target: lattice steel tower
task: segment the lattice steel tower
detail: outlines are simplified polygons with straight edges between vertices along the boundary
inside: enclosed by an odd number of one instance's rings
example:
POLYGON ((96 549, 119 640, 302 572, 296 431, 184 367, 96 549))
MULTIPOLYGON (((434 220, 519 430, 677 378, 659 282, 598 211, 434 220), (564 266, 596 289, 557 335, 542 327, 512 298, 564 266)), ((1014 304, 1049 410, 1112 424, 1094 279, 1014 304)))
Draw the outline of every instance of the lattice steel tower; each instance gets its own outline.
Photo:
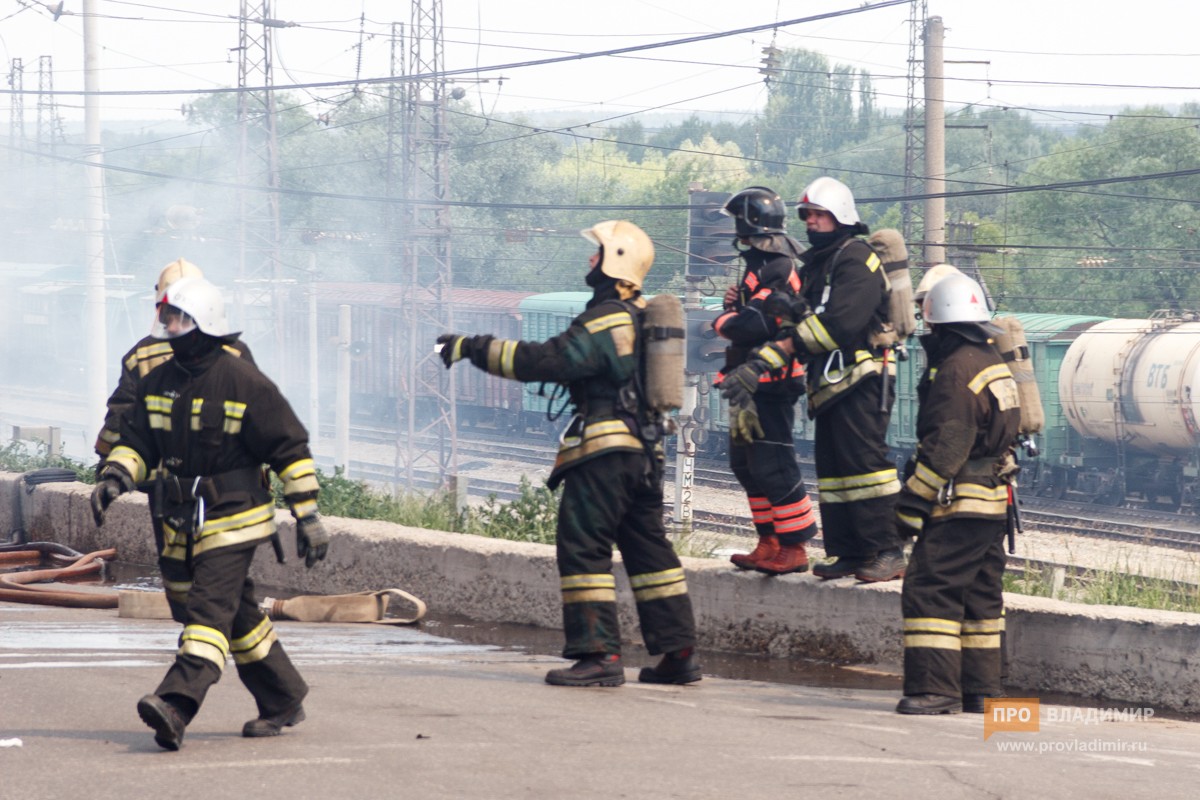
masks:
POLYGON ((288 376, 281 371, 286 360, 280 358, 283 345, 282 309, 283 305, 279 191, 280 185, 272 62, 272 28, 284 26, 271 16, 271 0, 240 0, 237 114, 240 134, 238 166, 239 241, 238 306, 241 327, 255 343, 270 341, 275 359, 272 367, 274 380, 286 386, 288 376))
POLYGON ((58 108, 54 93, 53 67, 52 56, 44 55, 39 57, 38 66, 38 89, 36 109, 36 139, 38 152, 56 153, 57 145, 65 140, 62 121, 58 113, 58 108))
MULTIPOLYGON (((24 111, 24 73, 23 62, 21 58, 11 58, 8 84, 12 90, 10 110, 10 126, 8 143, 10 148, 22 148, 26 145, 25 136, 24 111)), ((9 160, 13 162, 22 161, 24 154, 19 152, 15 149, 9 149, 9 160)))
MULTIPOLYGON (((907 66, 907 102, 905 118, 904 196, 911 197, 923 191, 924 179, 923 170, 919 169, 923 162, 924 135, 921 122, 922 92, 924 77, 924 65, 922 45, 927 8, 927 0, 910 0, 910 36, 907 66)), ((918 227, 923 231, 923 207, 920 201, 905 200, 901 205, 902 231, 905 240, 910 242, 915 240, 918 227)))
POLYGON ((453 330, 448 173, 449 142, 446 121, 446 89, 441 0, 412 0, 402 98, 402 184, 405 200, 400 218, 401 278, 407 282, 405 310, 409 342, 403 368, 402 424, 407 424, 406 438, 398 452, 409 488, 414 486, 417 469, 435 470, 443 483, 457 466, 455 376, 448 376, 433 348, 431 332, 453 330))

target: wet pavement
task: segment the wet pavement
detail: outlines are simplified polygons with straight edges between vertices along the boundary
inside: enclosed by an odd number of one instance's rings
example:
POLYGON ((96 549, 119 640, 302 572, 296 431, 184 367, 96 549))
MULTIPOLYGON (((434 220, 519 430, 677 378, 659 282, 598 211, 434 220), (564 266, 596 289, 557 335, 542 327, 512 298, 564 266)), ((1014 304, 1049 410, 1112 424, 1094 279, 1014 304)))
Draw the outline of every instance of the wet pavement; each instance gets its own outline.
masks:
POLYGON ((440 619, 412 627, 279 622, 280 637, 310 684, 306 722, 273 739, 243 740, 240 726, 255 713, 232 668, 212 691, 178 753, 159 750, 133 710, 138 697, 154 688, 172 658, 179 628, 169 621, 121 619, 114 612, 0 603, 0 746, 0 798, 131 798, 153 796, 296 798, 753 798, 806 793, 832 797, 959 797, 1154 798, 1192 797, 1200 769, 1200 724, 1131 714, 1119 717, 1043 705, 1039 731, 998 732, 985 740, 981 714, 920 718, 894 715, 897 690, 858 686, 824 687, 712 677, 688 687, 638 685, 635 668, 649 661, 630 653, 625 687, 576 690, 544 685, 543 674, 563 661, 534 651, 490 644, 494 628, 440 619))

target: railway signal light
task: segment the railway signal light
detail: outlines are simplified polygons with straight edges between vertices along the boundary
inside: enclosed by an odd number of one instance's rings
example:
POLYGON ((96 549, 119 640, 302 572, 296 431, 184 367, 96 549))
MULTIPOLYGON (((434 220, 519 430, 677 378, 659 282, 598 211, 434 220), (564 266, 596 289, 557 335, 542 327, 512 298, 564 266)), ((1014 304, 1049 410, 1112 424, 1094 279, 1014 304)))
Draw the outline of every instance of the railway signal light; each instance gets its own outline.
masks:
POLYGON ((726 265, 736 259, 738 254, 733 245, 735 234, 735 220, 720 211, 731 195, 724 192, 705 192, 692 192, 690 196, 688 253, 686 274, 688 278, 720 277, 726 274, 726 265))
POLYGON ((720 312, 720 309, 688 309, 686 313, 686 368, 688 372, 701 374, 717 372, 723 364, 726 342, 718 337, 711 325, 720 312))

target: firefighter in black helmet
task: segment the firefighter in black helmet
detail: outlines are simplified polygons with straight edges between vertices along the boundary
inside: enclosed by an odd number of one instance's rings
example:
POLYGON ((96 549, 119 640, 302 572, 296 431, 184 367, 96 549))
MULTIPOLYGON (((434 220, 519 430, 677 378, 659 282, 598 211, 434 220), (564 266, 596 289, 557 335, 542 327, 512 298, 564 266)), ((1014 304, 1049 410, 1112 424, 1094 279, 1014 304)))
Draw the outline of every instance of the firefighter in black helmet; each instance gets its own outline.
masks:
MULTIPOLYGON (((804 391, 803 366, 795 358, 758 376, 754 390, 757 429, 749 430, 742 409, 731 407, 730 467, 746 494, 759 541, 751 553, 732 555, 731 562, 739 568, 775 575, 806 571, 809 565, 804 544, 817 532, 815 512, 800 473, 794 446, 795 403, 804 391)), ((726 289, 723 313, 713 322, 716 333, 729 340, 725 364, 716 382, 742 379, 727 374, 745 362, 748 352, 778 337, 781 328, 771 309, 779 304, 788 309, 799 293, 800 285, 794 261, 803 249, 785 233, 786 204, 771 188, 753 186, 732 195, 722 211, 735 219, 738 249, 745 266, 740 283, 726 289)))
POLYGON ((1019 389, 993 339, 1001 330, 989 322, 990 316, 980 284, 962 274, 952 274, 935 283, 923 300, 923 318, 930 332, 920 338, 928 363, 918 386, 917 451, 897 503, 897 521, 903 533, 917 536, 901 594, 904 636, 904 697, 896 707, 900 714, 943 714, 962 710, 983 713, 985 698, 1001 695, 1003 612, 1002 579, 1006 563, 1003 542, 1007 530, 1009 487, 1017 472, 1014 451, 1020 423, 1019 389))
POLYGON ((644 346, 642 283, 654 259, 653 243, 640 227, 626 220, 610 220, 580 232, 599 248, 590 257, 586 283, 594 292, 584 311, 561 333, 544 342, 501 340, 488 336, 440 335, 441 357, 447 368, 463 358, 488 373, 524 382, 550 382, 566 385, 576 413, 562 434, 557 459, 547 483, 552 490, 563 482, 556 541, 565 637, 563 657, 576 660, 573 666, 549 670, 545 682, 563 686, 618 686, 624 682, 612 555, 617 544, 633 591, 645 646, 651 655, 664 654, 656 666, 641 669, 640 682, 686 684, 702 679, 695 649, 695 624, 684 572, 663 527, 663 427, 647 406, 640 365, 644 346))

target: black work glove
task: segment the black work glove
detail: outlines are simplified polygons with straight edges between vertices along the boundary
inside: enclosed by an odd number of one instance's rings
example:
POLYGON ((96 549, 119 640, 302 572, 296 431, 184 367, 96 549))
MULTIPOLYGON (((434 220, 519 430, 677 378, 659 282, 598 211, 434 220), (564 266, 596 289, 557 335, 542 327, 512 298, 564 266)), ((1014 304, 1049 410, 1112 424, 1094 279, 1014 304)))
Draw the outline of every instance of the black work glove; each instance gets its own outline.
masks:
POLYGON ((309 569, 319 560, 324 560, 327 553, 330 537, 318 514, 313 513, 296 521, 296 534, 297 556, 305 559, 305 564, 309 569))
POLYGON ((759 384, 760 377, 769 370, 786 366, 790 362, 790 358, 777 344, 769 343, 750 352, 745 362, 727 373, 720 386, 721 396, 729 402, 731 410, 736 406, 745 406, 747 402, 751 402, 759 384))
POLYGON ((764 434, 758 415, 757 408, 752 396, 748 396, 743 400, 737 403, 730 402, 729 413, 729 424, 731 439, 734 444, 747 445, 751 444, 754 440, 763 438, 764 434))
POLYGON ((781 325, 787 327, 793 327, 803 319, 811 314, 811 309, 804 298, 792 295, 785 291, 774 291, 765 300, 763 306, 763 312, 765 316, 779 320, 781 325))
POLYGON ((459 336, 455 333, 445 333, 438 337, 438 344, 442 345, 442 351, 438 354, 442 357, 442 361, 448 370, 457 361, 472 360, 472 356, 476 354, 476 350, 481 351, 487 347, 487 342, 491 341, 492 336, 459 336))
POLYGON ((91 494, 90 503, 96 527, 102 526, 107 508, 122 494, 133 490, 137 487, 131 476, 123 469, 114 465, 105 465, 100 477, 91 494))

